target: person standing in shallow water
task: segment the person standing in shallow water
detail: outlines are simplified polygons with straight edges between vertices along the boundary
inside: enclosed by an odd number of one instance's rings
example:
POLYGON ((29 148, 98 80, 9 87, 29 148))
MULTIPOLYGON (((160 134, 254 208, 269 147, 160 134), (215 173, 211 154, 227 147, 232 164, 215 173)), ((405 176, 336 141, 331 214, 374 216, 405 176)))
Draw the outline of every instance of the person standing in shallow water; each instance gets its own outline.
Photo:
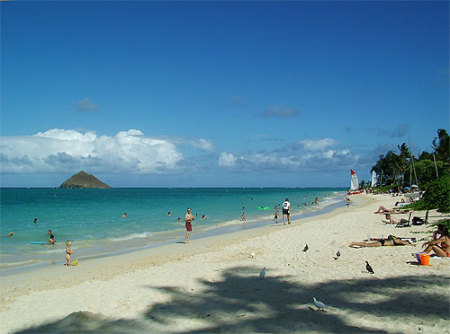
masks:
POLYGON ((282 205, 283 223, 285 225, 286 225, 285 220, 286 216, 287 218, 288 224, 290 224, 290 203, 288 198, 286 198, 284 203, 282 205))
POLYGON ((185 224, 186 230, 185 243, 189 243, 190 241, 190 234, 192 230, 192 222, 195 218, 194 217, 191 213, 191 208, 188 208, 185 217, 185 224))

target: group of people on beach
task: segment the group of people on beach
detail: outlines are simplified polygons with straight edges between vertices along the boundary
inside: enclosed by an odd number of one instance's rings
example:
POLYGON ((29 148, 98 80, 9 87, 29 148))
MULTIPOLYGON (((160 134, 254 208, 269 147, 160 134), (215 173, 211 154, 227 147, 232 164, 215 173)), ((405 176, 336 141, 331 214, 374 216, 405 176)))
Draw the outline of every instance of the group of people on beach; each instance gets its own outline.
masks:
MULTIPOLYGON (((441 257, 450 257, 450 251, 449 247, 450 243, 449 235, 448 220, 447 223, 439 223, 436 230, 433 234, 432 240, 424 242, 421 247, 425 249, 421 253, 429 254, 433 251, 436 256, 441 257)), ((386 238, 372 238, 366 241, 358 242, 353 241, 347 246, 352 247, 370 247, 393 246, 413 245, 411 241, 416 241, 412 238, 400 238, 390 235, 386 238)), ((397 219, 391 216, 392 214, 401 213, 405 213, 409 210, 396 208, 388 209, 383 206, 380 206, 377 211, 373 212, 376 214, 385 214, 386 220, 382 220, 383 223, 388 224, 400 224, 409 223, 409 221, 405 219, 397 219)))
MULTIPOLYGON (((185 238, 185 243, 190 243, 190 235, 192 231, 192 221, 196 218, 192 214, 191 208, 188 208, 184 218, 186 231, 185 238)), ((289 198, 285 198, 285 200, 281 206, 282 210, 283 222, 284 225, 289 224, 291 224, 290 218, 291 210, 291 205, 289 201, 289 198)), ((246 218, 245 211, 243 211, 240 220, 245 222, 246 218)), ((278 209, 275 213, 274 218, 275 221, 278 222, 278 209)), ((317 205, 319 200, 316 196, 315 202, 317 205)), ((207 217, 203 214, 202 219, 204 219, 207 217)), ((245 210, 245 207, 242 207, 242 210, 245 210)), ((277 209, 279 206, 274 207, 277 209)))

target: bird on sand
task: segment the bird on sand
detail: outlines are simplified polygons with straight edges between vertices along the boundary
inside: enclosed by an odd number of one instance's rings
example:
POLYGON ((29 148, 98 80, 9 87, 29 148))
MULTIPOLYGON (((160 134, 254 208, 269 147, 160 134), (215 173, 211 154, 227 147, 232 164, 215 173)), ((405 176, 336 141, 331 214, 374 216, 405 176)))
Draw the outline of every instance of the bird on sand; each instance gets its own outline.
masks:
POLYGON ((303 247, 303 252, 307 252, 309 248, 307 244, 306 244, 304 248, 303 247))
POLYGON ((370 274, 374 274, 374 271, 370 264, 369 265, 368 261, 364 261, 366 262, 366 269, 370 274))
POLYGON ((341 255, 339 251, 336 253, 336 257, 333 257, 335 261, 336 260, 339 259, 340 255, 341 255))
POLYGON ((265 275, 265 268, 266 270, 265 266, 261 271, 259 275, 260 280, 261 279, 264 279, 265 275))
POLYGON ((256 254, 255 251, 253 251, 250 253, 250 257, 252 258, 255 258, 256 254))
POLYGON ((313 297, 314 303, 315 305, 318 309, 323 311, 325 309, 329 307, 322 302, 315 299, 317 298, 313 297))

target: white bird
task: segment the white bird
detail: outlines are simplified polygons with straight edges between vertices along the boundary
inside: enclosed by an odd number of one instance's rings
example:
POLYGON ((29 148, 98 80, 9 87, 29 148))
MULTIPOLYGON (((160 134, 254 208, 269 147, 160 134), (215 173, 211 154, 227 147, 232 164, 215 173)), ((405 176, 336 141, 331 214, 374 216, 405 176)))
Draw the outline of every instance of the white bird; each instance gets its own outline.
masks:
POLYGON ((264 279, 265 275, 265 266, 261 272, 260 271, 259 277, 260 279, 264 279))
POLYGON ((256 254, 255 251, 252 251, 250 255, 251 258, 255 258, 256 254))
POLYGON ((323 311, 326 307, 327 308, 329 307, 322 302, 315 299, 317 298, 313 297, 314 303, 315 305, 318 309, 323 311))

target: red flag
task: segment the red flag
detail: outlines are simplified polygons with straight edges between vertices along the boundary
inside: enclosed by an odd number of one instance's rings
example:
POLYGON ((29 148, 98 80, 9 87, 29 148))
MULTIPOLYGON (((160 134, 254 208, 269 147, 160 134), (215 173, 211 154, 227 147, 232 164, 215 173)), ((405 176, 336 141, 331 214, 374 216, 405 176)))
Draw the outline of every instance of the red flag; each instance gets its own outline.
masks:
POLYGON ((355 173, 351 168, 351 175, 354 175, 355 173))

